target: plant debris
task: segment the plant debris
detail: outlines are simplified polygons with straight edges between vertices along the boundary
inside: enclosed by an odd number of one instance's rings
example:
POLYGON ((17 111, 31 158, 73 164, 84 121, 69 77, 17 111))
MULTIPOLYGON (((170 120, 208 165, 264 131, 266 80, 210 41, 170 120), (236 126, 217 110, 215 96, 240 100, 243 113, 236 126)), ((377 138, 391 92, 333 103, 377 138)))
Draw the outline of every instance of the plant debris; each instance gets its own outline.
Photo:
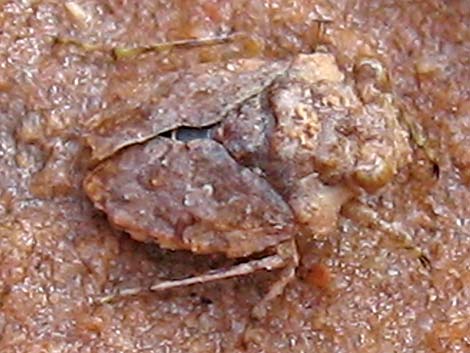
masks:
POLYGON ((162 42, 144 46, 108 46, 104 44, 92 43, 72 38, 68 38, 58 37, 54 38, 55 44, 73 45, 78 47, 87 52, 96 51, 108 52, 117 60, 131 58, 147 52, 164 52, 176 48, 193 48, 205 46, 211 46, 220 45, 233 42, 238 39, 241 39, 244 35, 240 33, 233 33, 214 37, 194 38, 162 42))
POLYGON ((113 48, 113 54, 116 59, 120 59, 132 57, 151 51, 162 52, 170 50, 174 48, 193 48, 203 46, 211 46, 224 44, 232 42, 235 38, 240 36, 240 34, 233 34, 229 35, 225 35, 213 37, 199 38, 178 40, 158 43, 149 46, 133 47, 117 47, 113 48))

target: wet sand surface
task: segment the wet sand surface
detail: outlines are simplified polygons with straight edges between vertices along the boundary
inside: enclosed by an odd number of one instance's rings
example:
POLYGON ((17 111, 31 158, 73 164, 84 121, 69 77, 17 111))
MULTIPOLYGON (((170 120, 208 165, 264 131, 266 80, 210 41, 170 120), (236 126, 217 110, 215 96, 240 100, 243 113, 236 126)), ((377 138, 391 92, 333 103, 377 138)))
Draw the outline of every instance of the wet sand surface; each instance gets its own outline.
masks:
POLYGON ((65 7, 62 1, 0 1, 0 352, 375 352, 388 353, 467 352, 470 348, 470 171, 469 39, 470 7, 467 1, 234 1, 77 1, 65 7), (144 245, 111 228, 104 215, 93 208, 80 185, 89 165, 89 153, 83 141, 83 131, 92 117, 103 109, 142 104, 160 75, 199 63, 251 57, 279 59, 321 48, 332 52, 343 71, 351 75, 355 64, 371 57, 388 68, 392 88, 414 133, 413 161, 376 195, 363 196, 361 200, 386 220, 407 231, 432 261, 432 269, 425 268, 405 251, 398 248, 386 235, 359 222, 341 216, 337 230, 326 237, 313 236, 300 242, 301 262, 296 280, 290 284, 282 296, 272 302, 267 317, 257 321, 250 318, 250 311, 276 278, 276 273, 262 273, 160 293, 147 293, 98 305, 95 299, 119 288, 146 286, 158 279, 187 277, 231 262, 222 257, 165 251, 154 245, 144 245), (215 37, 225 33, 242 33, 231 42, 213 46, 153 51, 117 60, 111 53, 113 48, 127 48, 189 38, 215 37))

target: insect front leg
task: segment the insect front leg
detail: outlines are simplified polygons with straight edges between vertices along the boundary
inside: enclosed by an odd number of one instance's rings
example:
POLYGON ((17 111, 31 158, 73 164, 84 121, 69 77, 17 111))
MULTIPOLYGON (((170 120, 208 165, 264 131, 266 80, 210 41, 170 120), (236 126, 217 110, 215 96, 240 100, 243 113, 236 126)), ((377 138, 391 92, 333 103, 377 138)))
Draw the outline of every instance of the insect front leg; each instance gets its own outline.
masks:
POLYGON ((418 259, 421 264, 426 268, 431 268, 431 261, 424 253, 422 249, 415 244, 410 234, 398 228, 392 223, 383 220, 377 212, 366 206, 356 201, 351 201, 344 205, 342 209, 343 215, 350 219, 366 226, 374 227, 390 237, 390 238, 397 246, 397 247, 408 251, 412 257, 418 259))

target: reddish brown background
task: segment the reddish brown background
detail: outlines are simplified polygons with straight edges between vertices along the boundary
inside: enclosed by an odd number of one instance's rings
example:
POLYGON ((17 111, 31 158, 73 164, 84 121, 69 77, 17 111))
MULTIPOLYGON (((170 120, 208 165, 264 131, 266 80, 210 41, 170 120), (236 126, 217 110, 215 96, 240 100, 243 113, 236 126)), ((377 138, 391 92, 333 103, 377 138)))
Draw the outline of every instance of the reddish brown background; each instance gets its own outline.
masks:
POLYGON ((310 1, 306 0, 182 1, 77 1, 88 15, 83 21, 72 18, 61 1, 0 1, 0 352, 266 352, 391 353, 466 352, 470 351, 470 164, 469 45, 470 1, 454 1, 310 1), (369 55, 379 58, 389 69, 398 98, 429 139, 428 144, 438 158, 441 176, 437 180, 422 150, 416 148, 414 162, 377 196, 371 196, 369 202, 386 220, 399 222, 432 259, 433 270, 427 271, 402 251, 396 250, 383 235, 342 218, 337 233, 326 239, 313 239, 301 249, 303 254, 299 277, 274 304, 265 322, 249 321, 249 310, 260 298, 276 275, 262 274, 184 289, 162 295, 148 294, 103 305, 93 305, 92 298, 116 288, 148 284, 157 277, 169 278, 200 272, 224 261, 180 253, 173 254, 136 243, 110 229, 105 220, 93 210, 79 188, 83 173, 80 134, 83 124, 97 111, 121 101, 139 100, 133 92, 143 90, 162 71, 182 68, 201 61, 215 61, 235 57, 283 57, 316 48, 317 19, 330 19, 324 41, 347 72, 359 58, 369 55), (183 38, 212 36, 229 31, 249 33, 232 44, 216 47, 146 54, 138 58, 116 62, 107 52, 57 43, 57 38, 97 44, 103 47, 144 45, 183 38), (245 345, 239 344, 245 330, 245 345))

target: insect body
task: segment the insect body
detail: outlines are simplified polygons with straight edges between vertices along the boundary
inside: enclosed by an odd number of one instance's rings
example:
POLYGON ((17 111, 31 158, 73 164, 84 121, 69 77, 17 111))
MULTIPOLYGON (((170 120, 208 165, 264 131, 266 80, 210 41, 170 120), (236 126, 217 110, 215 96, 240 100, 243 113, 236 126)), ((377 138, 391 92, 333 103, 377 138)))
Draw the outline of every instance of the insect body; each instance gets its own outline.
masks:
POLYGON ((150 288, 157 290, 246 274, 261 269, 284 268, 281 277, 255 311, 260 313, 264 304, 279 293, 294 275, 298 260, 294 238, 301 232, 309 234, 327 234, 334 228, 342 205, 362 192, 373 192, 388 183, 399 169, 411 159, 407 131, 398 123, 398 112, 389 96, 377 89, 366 102, 358 96, 355 85, 338 68, 331 54, 298 55, 290 61, 267 61, 248 59, 213 65, 203 64, 181 73, 173 73, 166 77, 168 89, 164 95, 157 95, 147 105, 99 115, 91 121, 87 139, 96 160, 102 161, 84 180, 84 189, 96 207, 105 212, 114 226, 127 232, 136 240, 156 243, 165 249, 188 250, 198 254, 220 253, 232 258, 243 258, 258 253, 266 253, 266 257, 188 279, 162 282, 150 288), (193 128, 205 128, 203 138, 194 132, 193 128), (161 135, 173 130, 173 139, 161 135))

